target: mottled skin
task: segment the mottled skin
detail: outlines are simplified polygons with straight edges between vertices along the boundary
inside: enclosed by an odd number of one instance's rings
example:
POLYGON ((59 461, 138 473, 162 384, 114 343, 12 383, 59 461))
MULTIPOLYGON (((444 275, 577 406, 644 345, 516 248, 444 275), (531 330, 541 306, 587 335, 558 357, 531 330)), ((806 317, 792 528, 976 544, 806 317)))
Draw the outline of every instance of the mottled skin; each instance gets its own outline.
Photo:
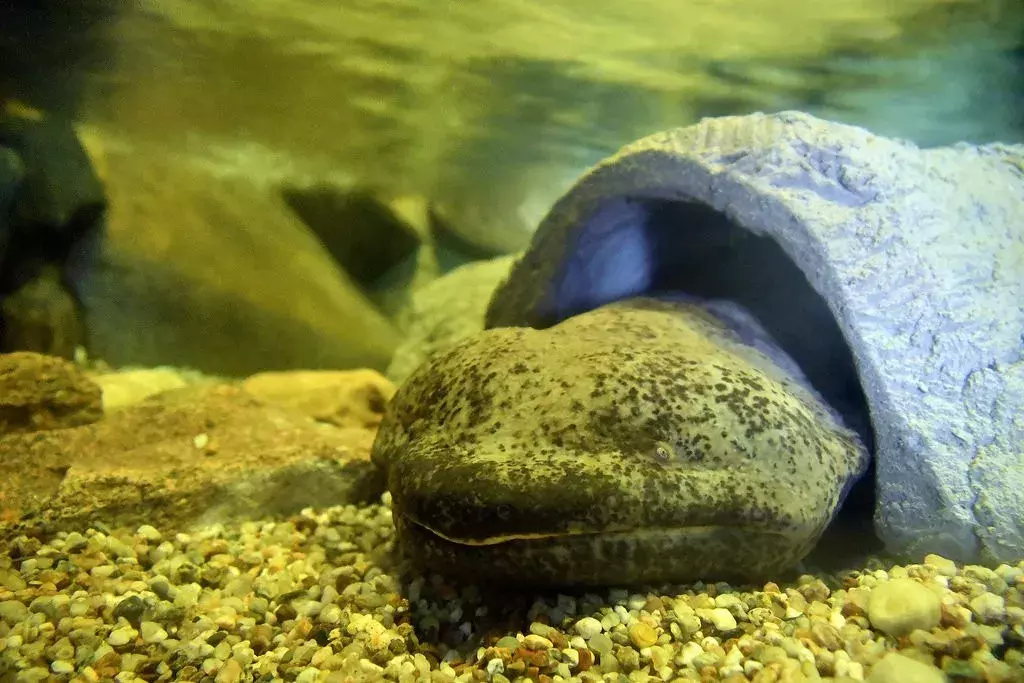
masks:
POLYGON ((400 543, 423 566, 475 580, 548 584, 630 584, 703 578, 740 580, 762 577, 793 565, 813 547, 854 479, 866 469, 868 456, 855 436, 839 424, 817 398, 775 362, 742 341, 728 326, 691 303, 634 298, 576 316, 544 331, 520 328, 489 329, 433 357, 411 376, 392 401, 373 449, 373 458, 386 472, 400 543))

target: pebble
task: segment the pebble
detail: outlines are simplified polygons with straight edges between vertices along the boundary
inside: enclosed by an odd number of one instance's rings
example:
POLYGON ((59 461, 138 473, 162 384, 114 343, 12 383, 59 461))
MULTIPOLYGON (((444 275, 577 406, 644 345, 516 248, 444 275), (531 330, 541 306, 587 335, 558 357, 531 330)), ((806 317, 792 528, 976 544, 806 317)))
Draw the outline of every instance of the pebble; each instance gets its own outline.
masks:
POLYGON ((721 632, 727 632, 737 629, 737 623, 735 618, 729 610, 724 608, 716 608, 709 611, 709 619, 716 629, 721 632))
POLYGON ((552 641, 544 637, 534 634, 529 634, 523 638, 523 646, 530 650, 547 650, 553 647, 552 641))
POLYGON ((631 641, 636 647, 641 649, 649 647, 657 643, 658 637, 657 631, 652 627, 646 623, 637 621, 629 629, 629 636, 631 641))
POLYGON ((602 626, 600 621, 592 617, 584 617, 576 622, 575 627, 576 632, 582 637, 587 640, 602 632, 602 626))
POLYGON ((604 633, 598 633, 589 640, 590 649, 594 651, 595 653, 603 655, 611 652, 613 644, 609 636, 604 633))
POLYGON ((126 645, 131 642, 137 637, 138 633, 135 629, 129 626, 124 626, 111 631, 107 639, 107 643, 114 647, 118 647, 126 645))
POLYGON ((937 594, 917 581, 910 579, 895 579, 879 584, 871 590, 867 604, 868 617, 872 626, 892 636, 905 635, 916 629, 929 630, 939 625, 941 618, 941 601, 937 594))
POLYGON ((943 672, 935 667, 898 653, 889 653, 873 667, 865 683, 946 683, 946 677, 943 672))
POLYGON ((1005 617, 1006 613, 1005 599, 1001 596, 990 593, 983 593, 969 601, 970 609, 984 622, 999 622, 1005 617))
POLYGON ((150 621, 142 621, 140 627, 139 632, 145 643, 160 643, 167 639, 168 635, 166 630, 160 624, 150 621))
POLYGON ((872 565, 839 575, 807 574, 793 582, 743 588, 699 583, 646 593, 612 589, 603 594, 519 595, 523 604, 489 595, 486 589, 452 583, 440 576, 407 576, 389 562, 393 528, 387 504, 306 511, 288 521, 216 525, 177 535, 145 525, 124 533, 88 529, 43 543, 30 538, 20 541, 17 563, 0 554, 0 647, 17 681, 177 680, 235 683, 245 680, 286 680, 321 683, 363 680, 440 683, 563 681, 577 683, 716 680, 725 683, 777 683, 824 679, 842 683, 928 683, 946 680, 982 680, 992 683, 1024 681, 1024 566, 962 567, 932 555, 919 565, 872 565))

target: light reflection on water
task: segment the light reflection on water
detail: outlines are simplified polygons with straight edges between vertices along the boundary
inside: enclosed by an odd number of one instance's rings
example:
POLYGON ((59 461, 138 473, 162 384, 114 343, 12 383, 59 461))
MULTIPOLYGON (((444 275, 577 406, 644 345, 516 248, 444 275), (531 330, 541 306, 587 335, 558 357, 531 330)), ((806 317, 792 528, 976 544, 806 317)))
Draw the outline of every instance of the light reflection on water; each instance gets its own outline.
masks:
POLYGON ((796 0, 770 4, 755 0, 614 3, 591 0, 452 2, 366 0, 168 1, 125 4, 93 1, 50 10, 0 9, 0 56, 11 68, 0 88, 77 115, 132 142, 203 159, 224 171, 269 180, 332 176, 377 185, 394 192, 421 192, 439 200, 462 222, 490 226, 495 250, 515 247, 524 232, 583 169, 631 140, 656 130, 692 123, 702 116, 797 108, 930 145, 962 140, 1024 139, 1022 41, 1024 10, 1002 2, 944 2, 940 11, 925 0, 796 0))

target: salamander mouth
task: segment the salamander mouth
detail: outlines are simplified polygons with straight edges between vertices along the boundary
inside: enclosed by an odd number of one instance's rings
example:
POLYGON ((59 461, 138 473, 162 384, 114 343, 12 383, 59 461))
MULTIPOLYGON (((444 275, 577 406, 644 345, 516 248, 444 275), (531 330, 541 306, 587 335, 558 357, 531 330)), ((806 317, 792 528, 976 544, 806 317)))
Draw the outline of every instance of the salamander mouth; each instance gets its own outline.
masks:
POLYGON ((449 575, 473 583, 548 586, 596 586, 646 584, 704 579, 746 581, 767 579, 802 559, 812 547, 814 539, 770 528, 744 528, 728 525, 704 525, 562 532, 554 533, 519 533, 466 539, 450 538, 399 514, 394 519, 399 542, 406 556, 422 569, 449 575))
POLYGON ((779 530, 757 525, 696 524, 667 527, 631 527, 596 529, 580 529, 552 532, 513 532, 482 537, 462 538, 446 534, 406 515, 397 515, 408 525, 412 526, 420 533, 454 545, 478 548, 483 548, 513 544, 519 542, 584 541, 587 537, 604 539, 653 538, 677 535, 687 535, 698 537, 719 533, 727 529, 734 532, 748 532, 754 534, 774 534, 781 538, 789 538, 795 535, 779 530))

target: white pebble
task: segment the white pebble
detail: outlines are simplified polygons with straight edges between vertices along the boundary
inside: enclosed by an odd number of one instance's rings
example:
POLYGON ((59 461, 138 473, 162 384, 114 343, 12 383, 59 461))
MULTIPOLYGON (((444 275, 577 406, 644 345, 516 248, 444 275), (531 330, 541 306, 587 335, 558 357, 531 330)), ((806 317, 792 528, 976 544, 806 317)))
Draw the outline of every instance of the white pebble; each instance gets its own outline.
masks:
POLYGON ((325 605, 318 615, 318 622, 330 624, 336 624, 340 622, 342 617, 342 608, 334 603, 325 605))
POLYGON ((56 674, 70 674, 74 672, 75 668, 73 663, 65 660, 56 660, 51 663, 51 671, 56 674))
POLYGON ((117 647, 125 645, 131 642, 137 637, 138 633, 135 629, 130 626, 124 626, 113 630, 108 634, 107 643, 113 647, 117 647))
POLYGON ((983 593, 970 601, 969 605, 972 611, 985 622, 993 622, 1001 620, 1004 616, 1006 612, 1006 607, 1004 598, 998 595, 991 593, 983 593))
POLYGON ((732 613, 727 609, 719 607, 709 610, 709 619, 717 630, 725 632, 733 630, 737 628, 737 623, 732 613))
POLYGON ((945 683, 946 678, 942 671, 932 666, 895 652, 888 654, 873 667, 867 678, 867 683, 945 683))
POLYGON ((683 666, 690 666, 698 656, 704 653, 703 648, 697 643, 690 641, 683 645, 677 658, 677 662, 683 666))
POLYGON ((167 639, 168 634, 158 623, 150 621, 143 621, 140 625, 140 633, 145 643, 159 643, 167 639))
POLYGON ((603 631, 601 622, 592 617, 585 617, 576 622, 575 627, 576 632, 583 638, 588 640, 595 635, 603 631))
POLYGON ((939 625, 941 618, 941 604, 938 595, 917 581, 906 579, 895 579, 880 584, 872 589, 868 598, 867 609, 869 620, 874 627, 893 636, 905 635, 916 629, 929 630, 939 625))

